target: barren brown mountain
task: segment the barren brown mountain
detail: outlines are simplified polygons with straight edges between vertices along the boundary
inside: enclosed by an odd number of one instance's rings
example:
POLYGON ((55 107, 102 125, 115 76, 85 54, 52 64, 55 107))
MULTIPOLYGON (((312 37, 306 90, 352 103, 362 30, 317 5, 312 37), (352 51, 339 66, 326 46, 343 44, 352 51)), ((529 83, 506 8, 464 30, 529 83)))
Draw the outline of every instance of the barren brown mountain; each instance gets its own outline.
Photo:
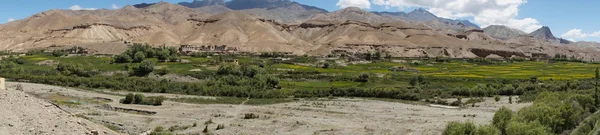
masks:
MULTIPOLYGON (((219 5, 193 9, 179 5, 161 2, 142 8, 129 6, 116 10, 73 11, 69 10, 51 10, 34 15, 25 19, 0 25, 0 49, 18 51, 42 48, 80 46, 102 53, 114 54, 123 51, 126 47, 126 43, 150 43, 156 45, 178 46, 183 44, 198 45, 226 45, 240 52, 288 52, 296 54, 325 55, 333 53, 356 53, 380 51, 392 56, 403 57, 447 57, 462 58, 485 57, 542 57, 547 58, 559 53, 586 60, 600 60, 598 47, 592 46, 582 47, 525 35, 510 39, 499 40, 490 36, 480 29, 462 31, 438 29, 443 26, 431 26, 430 24, 409 22, 382 16, 353 7, 329 13, 322 13, 307 17, 310 13, 290 14, 289 18, 273 15, 269 17, 269 12, 279 9, 248 9, 241 11, 232 11, 219 5), (290 17, 299 22, 290 21, 290 17)), ((285 11, 291 8, 306 11, 302 6, 289 6, 279 10, 285 11)), ((439 21, 438 25, 447 25, 439 21)))

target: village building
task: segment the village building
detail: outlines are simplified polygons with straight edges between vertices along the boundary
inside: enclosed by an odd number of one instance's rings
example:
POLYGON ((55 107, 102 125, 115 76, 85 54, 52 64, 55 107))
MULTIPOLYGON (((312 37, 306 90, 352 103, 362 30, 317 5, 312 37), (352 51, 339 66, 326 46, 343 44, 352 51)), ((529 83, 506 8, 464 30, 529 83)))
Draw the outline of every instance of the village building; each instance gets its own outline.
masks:
POLYGON ((229 53, 233 53, 237 52, 238 49, 235 47, 227 47, 227 45, 204 45, 200 46, 194 45, 180 45, 179 51, 183 53, 191 53, 200 52, 219 53, 223 53, 221 54, 229 53))

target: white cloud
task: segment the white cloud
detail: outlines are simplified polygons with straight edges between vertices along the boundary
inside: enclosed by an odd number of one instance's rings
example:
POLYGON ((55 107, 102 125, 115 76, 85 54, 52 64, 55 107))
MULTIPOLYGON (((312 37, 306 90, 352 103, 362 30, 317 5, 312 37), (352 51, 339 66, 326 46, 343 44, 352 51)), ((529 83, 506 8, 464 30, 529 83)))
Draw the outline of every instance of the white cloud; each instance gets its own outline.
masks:
POLYGON ((15 21, 15 19, 13 18, 9 18, 8 21, 9 22, 15 21))
MULTIPOLYGON (((505 25, 509 27, 519 29, 529 33, 543 26, 536 19, 532 18, 517 19, 520 5, 527 3, 527 0, 371 0, 374 4, 388 7, 397 7, 401 9, 409 7, 419 7, 428 8, 430 12, 440 17, 455 19, 458 18, 473 17, 475 23, 483 27, 486 27, 490 25, 505 25)), ((353 1, 351 0, 339 0, 338 5, 344 1, 353 1)), ((358 0, 354 0, 356 3, 358 0)))
POLYGON ((112 4, 112 9, 119 9, 119 6, 115 5, 117 4, 112 4))
POLYGON ((591 37, 600 37, 600 31, 595 32, 591 33, 585 33, 580 29, 573 29, 561 35, 561 37, 566 38, 573 41, 576 41, 576 39, 579 39, 591 37))
POLYGON ((73 10, 98 10, 95 8, 82 8, 82 7, 78 5, 74 5, 72 6, 68 9, 73 10))
MULTIPOLYGON (((371 4, 370 4, 369 0, 339 0, 337 4, 336 5, 342 8, 353 7, 357 7, 361 8, 366 9, 370 8, 371 4)), ((381 0, 375 0, 378 1, 383 1, 381 0)))

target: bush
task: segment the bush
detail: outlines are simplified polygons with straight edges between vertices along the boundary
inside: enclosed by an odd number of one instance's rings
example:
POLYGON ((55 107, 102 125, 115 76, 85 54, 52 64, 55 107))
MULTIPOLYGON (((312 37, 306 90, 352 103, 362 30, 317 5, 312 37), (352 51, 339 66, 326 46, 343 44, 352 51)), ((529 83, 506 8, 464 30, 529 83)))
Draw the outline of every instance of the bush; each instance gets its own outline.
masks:
POLYGON ((526 123, 524 122, 510 121, 507 126, 506 130, 506 134, 509 135, 548 135, 553 133, 549 132, 548 133, 549 129, 538 122, 537 121, 533 122, 526 123))
POLYGON ((481 126, 475 129, 472 133, 472 135, 501 135, 501 131, 497 128, 493 126, 489 125, 483 125, 485 126, 481 126))
POLYGON ((330 65, 329 63, 324 63, 322 67, 322 68, 327 69, 331 66, 330 65))
POLYGON ((134 54, 133 61, 134 62, 140 62, 144 61, 145 57, 146 59, 146 54, 143 52, 137 52, 134 54))
POLYGON ((253 113, 245 113, 243 119, 254 119, 259 118, 259 116, 253 113))
POLYGON ((369 80, 369 75, 365 73, 361 74, 358 78, 357 80, 356 78, 356 82, 368 82, 369 80))
POLYGON ((57 57, 65 56, 69 54, 65 51, 63 50, 55 50, 51 52, 52 56, 57 57))
POLYGON ((167 98, 163 96, 154 96, 156 97, 152 96, 154 97, 147 97, 147 100, 149 100, 145 102, 149 102, 145 104, 147 105, 151 105, 158 106, 162 105, 162 102, 167 98))
POLYGON ((443 135, 472 135, 476 128, 475 124, 474 124, 471 122, 467 122, 463 123, 459 122, 450 122, 446 127, 445 132, 444 130, 443 135))
POLYGON ((202 132, 204 133, 208 133, 209 132, 208 129, 208 125, 206 125, 202 132))
POLYGON ((134 75, 139 76, 146 76, 150 73, 154 71, 154 67, 155 63, 151 61, 144 61, 138 65, 137 66, 133 68, 133 71, 134 75))
POLYGON ((157 55, 157 59, 160 61, 165 61, 169 60, 170 55, 168 50, 161 50, 163 51, 159 51, 157 55))
POLYGON ((156 70, 156 74, 161 75, 159 76, 163 76, 169 73, 169 71, 166 67, 164 68, 158 69, 156 70))
POLYGON ((141 104, 144 100, 145 96, 141 94, 136 94, 134 95, 133 104, 141 104))
POLYGON ((130 55, 126 54, 127 53, 123 53, 119 55, 118 55, 113 58, 115 63, 129 63, 133 61, 133 60, 130 55))
POLYGON ((505 107, 501 107, 498 111, 496 111, 493 117, 493 119, 492 124, 498 128, 504 134, 506 134, 506 129, 508 124, 512 118, 513 116, 513 111, 505 107))
POLYGON ((134 100, 134 98, 135 98, 133 93, 128 93, 125 98, 122 102, 124 104, 132 104, 134 100))
POLYGON ((122 103, 125 104, 134 104, 147 105, 151 105, 158 106, 162 105, 162 102, 167 98, 163 96, 152 96, 146 97, 142 94, 134 94, 130 93, 126 95, 125 99, 122 100, 122 103))
POLYGON ((225 128, 224 124, 218 124, 216 130, 224 129, 225 128))

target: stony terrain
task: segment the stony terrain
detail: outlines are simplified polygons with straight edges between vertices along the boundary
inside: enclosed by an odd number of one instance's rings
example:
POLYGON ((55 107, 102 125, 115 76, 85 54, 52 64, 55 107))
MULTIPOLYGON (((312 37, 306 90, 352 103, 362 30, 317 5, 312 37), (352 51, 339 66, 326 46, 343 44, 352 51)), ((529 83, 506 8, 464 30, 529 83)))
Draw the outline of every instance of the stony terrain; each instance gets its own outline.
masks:
POLYGON ((0 135, 24 135, 28 134, 45 135, 72 135, 101 134, 112 135, 119 134, 107 128, 71 114, 62 110, 53 104, 20 91, 15 90, 13 87, 7 90, 0 90, 0 117, 0 135))
MULTIPOLYGON (((201 133, 207 126, 209 132, 217 134, 360 134, 440 134, 449 121, 472 121, 478 124, 486 124, 490 122, 494 113, 499 107, 504 106, 516 110, 531 104, 527 103, 515 104, 508 104, 508 98, 504 97, 500 102, 496 102, 492 99, 488 99, 484 102, 476 104, 476 107, 468 107, 460 109, 451 109, 443 107, 433 107, 426 104, 405 102, 391 102, 365 99, 347 98, 308 100, 302 99, 294 102, 257 106, 241 104, 236 105, 216 104, 192 104, 167 101, 161 106, 127 105, 117 103, 123 96, 96 93, 90 91, 38 84, 8 82, 8 86, 22 85, 25 91, 42 98, 58 100, 68 97, 79 102, 88 101, 79 105, 59 105, 70 112, 76 114, 80 114, 97 123, 112 125, 118 127, 122 133, 138 134, 153 130, 156 126, 161 126, 167 129, 171 127, 187 127, 173 132, 184 134, 192 134, 201 133), (139 112, 126 112, 120 111, 115 108, 123 108, 147 112, 154 112, 157 114, 147 114, 139 112), (245 114, 255 114, 258 118, 244 119, 245 114), (93 102, 88 99, 104 99, 104 102, 93 102), (216 130, 218 125, 224 125, 224 129, 216 130)), ((60 120, 70 118, 67 114, 55 117, 60 120)), ((169 94, 168 97, 178 96, 169 94)), ((200 98, 211 98, 209 97, 196 97, 200 98)))

